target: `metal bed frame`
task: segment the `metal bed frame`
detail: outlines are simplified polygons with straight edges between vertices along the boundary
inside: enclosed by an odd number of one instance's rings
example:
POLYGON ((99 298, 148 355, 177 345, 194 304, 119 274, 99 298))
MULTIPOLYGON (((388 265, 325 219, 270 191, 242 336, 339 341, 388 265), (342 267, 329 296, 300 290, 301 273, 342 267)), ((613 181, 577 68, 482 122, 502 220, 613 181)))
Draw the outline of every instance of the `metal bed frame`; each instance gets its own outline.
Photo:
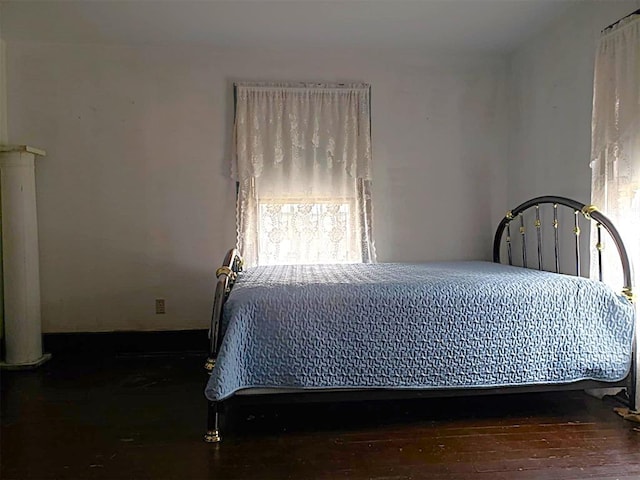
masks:
MULTIPOLYGON (((498 226, 493 242, 493 261, 501 264, 501 252, 505 246, 509 265, 514 265, 514 242, 511 235, 511 225, 516 219, 521 250, 522 267, 530 269, 527 254, 527 232, 524 212, 533 208, 535 216, 534 224, 537 259, 535 268, 544 269, 543 226, 540 214, 540 205, 551 204, 553 211, 553 222, 554 264, 556 273, 561 273, 558 206, 570 208, 574 218, 573 226, 575 271, 569 273, 581 276, 580 217, 596 222, 599 280, 603 279, 603 263, 602 252, 604 248, 602 228, 609 234, 617 250, 621 263, 623 279, 622 295, 633 303, 632 273, 630 260, 619 233, 611 221, 593 205, 587 205, 564 197, 554 196, 540 196, 527 201, 507 213, 498 226), (506 231, 505 244, 502 239, 506 231)), ((582 381, 556 385, 521 386, 474 389, 421 390, 396 392, 387 390, 369 391, 363 394, 370 399, 418 397, 434 397, 507 393, 515 393, 621 387, 626 389, 630 411, 640 408, 638 404, 636 369, 637 365, 637 327, 633 338, 631 366, 628 376, 619 382, 582 381)), ((243 261, 238 249, 228 250, 222 265, 216 272, 217 281, 211 321, 209 354, 204 367, 210 375, 213 370, 221 343, 220 326, 224 304, 243 266, 243 261)), ((294 394, 288 393, 259 395, 261 399, 276 397, 298 402, 311 400, 318 401, 320 396, 329 401, 349 399, 363 392, 311 392, 294 394)), ((208 401, 207 431, 204 437, 206 442, 215 443, 220 441, 220 419, 225 403, 221 401, 208 401)))

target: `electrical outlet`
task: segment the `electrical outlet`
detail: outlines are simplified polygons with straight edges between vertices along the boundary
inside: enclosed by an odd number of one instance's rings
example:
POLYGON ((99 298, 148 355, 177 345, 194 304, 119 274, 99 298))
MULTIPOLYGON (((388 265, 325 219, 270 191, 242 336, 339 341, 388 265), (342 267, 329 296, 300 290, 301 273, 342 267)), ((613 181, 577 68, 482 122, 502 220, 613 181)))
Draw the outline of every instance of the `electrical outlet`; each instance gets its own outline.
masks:
POLYGON ((156 299, 155 302, 155 310, 156 314, 165 314, 165 299, 156 299))

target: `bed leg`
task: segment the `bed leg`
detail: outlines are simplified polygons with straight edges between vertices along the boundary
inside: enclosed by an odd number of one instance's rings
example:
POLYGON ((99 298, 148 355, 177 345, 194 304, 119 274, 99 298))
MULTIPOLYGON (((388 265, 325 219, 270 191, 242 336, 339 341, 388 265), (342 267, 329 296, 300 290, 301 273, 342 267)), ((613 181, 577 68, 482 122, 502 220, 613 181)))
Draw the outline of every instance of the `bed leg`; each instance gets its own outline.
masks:
POLYGON ((638 365, 640 362, 632 362, 632 375, 630 383, 628 390, 629 402, 629 407, 630 411, 635 412, 640 412, 640 392, 638 383, 640 374, 640 368, 638 365))
MULTIPOLYGON (((632 355, 630 373, 630 378, 627 390, 629 401, 629 408, 631 412, 640 412, 640 391, 639 387, 640 375, 640 350, 639 348, 640 344, 638 332, 637 330, 640 325, 640 322, 637 322, 636 332, 633 340, 632 355)), ((640 309, 636 304, 636 316, 640 315, 640 309)))
POLYGON ((204 437, 204 441, 208 443, 217 443, 221 441, 221 438, 219 434, 219 419, 218 402, 210 401, 208 405, 207 431, 204 437))

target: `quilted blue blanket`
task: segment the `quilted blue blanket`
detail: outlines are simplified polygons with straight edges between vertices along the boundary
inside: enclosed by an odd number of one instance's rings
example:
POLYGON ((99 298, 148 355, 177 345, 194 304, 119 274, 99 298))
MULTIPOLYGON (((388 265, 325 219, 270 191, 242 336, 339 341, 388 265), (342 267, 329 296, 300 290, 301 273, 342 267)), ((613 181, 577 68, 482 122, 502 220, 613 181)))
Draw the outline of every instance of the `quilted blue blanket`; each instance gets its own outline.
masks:
POLYGON ((369 388, 418 389, 468 388, 563 383, 587 379, 618 382, 629 372, 634 324, 633 305, 598 281, 485 262, 453 262, 422 264, 369 264, 273 266, 253 267, 240 274, 223 310, 223 340, 216 364, 205 391, 209 400, 222 400, 239 390, 251 387, 313 389, 369 388))

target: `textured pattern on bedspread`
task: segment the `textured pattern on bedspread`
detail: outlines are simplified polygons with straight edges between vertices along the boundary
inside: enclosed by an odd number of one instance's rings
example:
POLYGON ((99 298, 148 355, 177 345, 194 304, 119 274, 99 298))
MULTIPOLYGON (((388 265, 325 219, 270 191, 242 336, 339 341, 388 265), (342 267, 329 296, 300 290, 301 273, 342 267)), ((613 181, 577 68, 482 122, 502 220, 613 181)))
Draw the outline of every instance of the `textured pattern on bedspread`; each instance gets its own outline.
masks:
POLYGON ((224 341, 205 393, 209 399, 222 400, 240 389, 251 387, 295 388, 461 388, 570 382, 586 379, 618 381, 629 371, 633 330, 633 307, 603 284, 596 281, 485 262, 452 262, 423 264, 313 265, 253 267, 240 275, 225 305, 223 320, 224 341))

